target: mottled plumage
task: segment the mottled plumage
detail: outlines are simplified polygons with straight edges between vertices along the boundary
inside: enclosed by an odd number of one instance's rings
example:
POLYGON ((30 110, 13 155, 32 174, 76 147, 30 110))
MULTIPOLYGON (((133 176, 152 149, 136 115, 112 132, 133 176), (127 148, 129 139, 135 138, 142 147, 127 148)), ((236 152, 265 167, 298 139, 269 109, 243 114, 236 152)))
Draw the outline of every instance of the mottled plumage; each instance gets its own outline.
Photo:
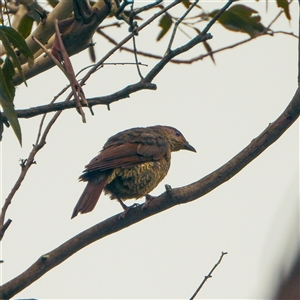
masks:
POLYGON ((96 204, 103 189, 106 194, 109 194, 111 199, 117 199, 125 210, 126 207, 122 200, 142 197, 152 191, 167 174, 170 166, 171 156, 171 152, 178 151, 183 149, 196 152, 196 150, 189 144, 181 133, 173 127, 159 125, 143 128, 133 128, 120 132, 108 139, 100 153, 88 164, 79 179, 82 181, 88 181, 87 185, 73 211, 72 219, 79 213, 86 213, 92 211, 96 204))

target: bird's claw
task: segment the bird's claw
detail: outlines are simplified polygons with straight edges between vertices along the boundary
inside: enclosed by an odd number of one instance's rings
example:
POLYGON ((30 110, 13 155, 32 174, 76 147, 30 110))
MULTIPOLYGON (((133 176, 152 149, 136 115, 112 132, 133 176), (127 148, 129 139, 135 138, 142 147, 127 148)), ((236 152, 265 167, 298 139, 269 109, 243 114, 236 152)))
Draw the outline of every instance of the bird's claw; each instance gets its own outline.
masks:
POLYGON ((119 219, 119 220, 124 219, 129 210, 130 210, 136 207, 140 206, 140 204, 138 203, 134 203, 133 205, 129 206, 125 206, 125 203, 123 207, 124 210, 121 214, 120 212, 119 219))

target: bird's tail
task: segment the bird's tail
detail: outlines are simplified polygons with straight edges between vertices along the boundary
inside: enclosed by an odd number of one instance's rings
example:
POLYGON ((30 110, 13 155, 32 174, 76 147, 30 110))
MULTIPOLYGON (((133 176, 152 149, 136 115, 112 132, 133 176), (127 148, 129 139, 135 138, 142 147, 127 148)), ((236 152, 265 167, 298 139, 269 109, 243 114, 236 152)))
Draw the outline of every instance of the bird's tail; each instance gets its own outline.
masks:
POLYGON ((74 209, 72 214, 71 219, 75 217, 79 213, 87 213, 93 210, 98 200, 105 185, 107 181, 107 178, 106 178, 100 182, 96 181, 89 181, 86 186, 74 209))

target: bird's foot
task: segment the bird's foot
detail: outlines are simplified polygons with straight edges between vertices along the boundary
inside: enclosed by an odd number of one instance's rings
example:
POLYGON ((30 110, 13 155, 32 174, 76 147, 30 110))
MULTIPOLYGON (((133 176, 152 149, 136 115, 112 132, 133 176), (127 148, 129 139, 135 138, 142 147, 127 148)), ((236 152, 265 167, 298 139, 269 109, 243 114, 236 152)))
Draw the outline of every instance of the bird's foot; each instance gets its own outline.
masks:
POLYGON ((124 219, 129 210, 131 210, 131 209, 136 207, 140 205, 141 204, 135 203, 134 204, 130 206, 126 206, 123 202, 122 208, 123 206, 124 211, 119 215, 119 220, 124 219))
POLYGON ((156 198, 157 197, 152 196, 148 194, 146 195, 145 196, 146 200, 144 204, 142 206, 143 211, 145 209, 147 209, 147 207, 152 200, 156 198))

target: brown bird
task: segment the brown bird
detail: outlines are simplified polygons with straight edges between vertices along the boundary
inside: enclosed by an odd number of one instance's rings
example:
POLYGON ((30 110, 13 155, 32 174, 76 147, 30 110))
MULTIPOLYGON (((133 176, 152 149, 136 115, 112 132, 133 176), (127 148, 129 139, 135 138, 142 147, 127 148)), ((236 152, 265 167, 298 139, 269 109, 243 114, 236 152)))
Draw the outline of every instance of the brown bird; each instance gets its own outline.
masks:
POLYGON ((103 190, 106 194, 110 194, 110 199, 117 199, 122 206, 125 212, 130 209, 121 201, 134 198, 138 199, 145 196, 157 186, 167 174, 170 166, 171 152, 178 151, 183 149, 195 152, 197 151, 189 144, 181 133, 173 127, 159 125, 143 128, 133 128, 118 133, 108 139, 103 148, 97 156, 90 161, 83 173, 79 178, 80 181, 88 181, 86 186, 74 209, 71 219, 79 213, 86 213, 93 210, 103 190))

